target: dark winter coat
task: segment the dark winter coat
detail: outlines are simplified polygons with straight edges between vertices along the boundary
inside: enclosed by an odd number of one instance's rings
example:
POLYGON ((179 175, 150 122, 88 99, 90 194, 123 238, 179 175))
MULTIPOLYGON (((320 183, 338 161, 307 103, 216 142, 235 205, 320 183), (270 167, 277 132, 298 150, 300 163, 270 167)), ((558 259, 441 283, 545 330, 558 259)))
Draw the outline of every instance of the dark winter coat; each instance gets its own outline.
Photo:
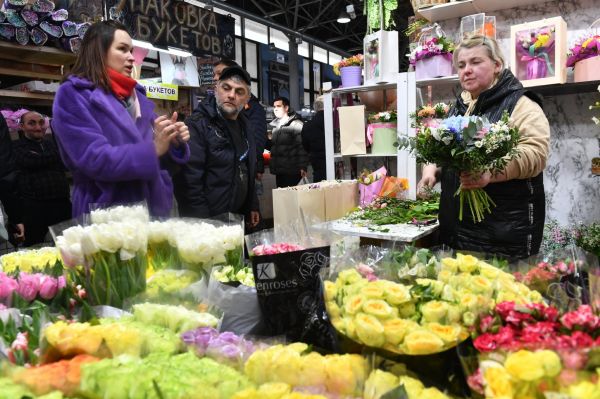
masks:
POLYGON ((325 151, 325 141, 324 118, 324 111, 318 111, 314 116, 312 120, 305 122, 302 131, 302 142, 304 148, 308 154, 313 170, 323 176, 326 170, 325 151))
MULTIPOLYGON (((453 248, 503 256, 513 259, 524 258, 538 252, 541 242, 545 217, 545 201, 543 179, 543 173, 528 179, 515 179, 504 182, 489 184, 484 188, 496 205, 492 207, 492 214, 485 214, 485 219, 479 223, 474 222, 469 211, 463 212, 463 222, 458 221, 459 205, 459 197, 454 195, 460 184, 458 173, 443 167, 441 180, 442 188, 439 217, 440 225, 440 240, 453 248)), ((511 115, 518 100, 525 95, 539 103, 539 99, 535 94, 525 91, 522 85, 509 70, 504 70, 500 76, 497 84, 480 94, 471 115, 485 115, 492 122, 497 122, 505 109, 511 115)), ((449 115, 463 115, 467 110, 467 106, 459 96, 449 115)))
POLYGON ((251 97, 246 107, 243 112, 248 120, 248 130, 253 135, 255 139, 257 159, 257 164, 256 173, 264 173, 263 153, 267 139, 267 131, 266 114, 265 110, 257 98, 253 94, 251 97))
MULTIPOLYGON (((236 201, 233 194, 237 192, 235 185, 239 181, 236 177, 239 169, 239 159, 242 154, 237 153, 231 134, 223 117, 218 114, 216 107, 216 103, 213 101, 200 104, 194 112, 186 121, 190 134, 190 160, 174 178, 175 188, 175 195, 178 203, 180 215, 184 216, 204 218, 227 212, 239 212, 231 207, 236 201)), ((256 196, 254 178, 256 171, 256 157, 248 156, 248 194, 242 210, 244 216, 249 216, 250 211, 258 210, 258 200, 256 196)), ((242 128, 247 138, 249 154, 256 154, 255 137, 251 134, 247 134, 247 120, 242 112, 238 117, 242 124, 242 128)))
POLYGON ((285 123, 274 128, 272 133, 271 146, 271 157, 269 165, 271 175, 274 174, 290 175, 299 174, 301 169, 306 170, 308 163, 308 155, 304 149, 302 143, 302 131, 303 123, 297 114, 293 113, 285 123))

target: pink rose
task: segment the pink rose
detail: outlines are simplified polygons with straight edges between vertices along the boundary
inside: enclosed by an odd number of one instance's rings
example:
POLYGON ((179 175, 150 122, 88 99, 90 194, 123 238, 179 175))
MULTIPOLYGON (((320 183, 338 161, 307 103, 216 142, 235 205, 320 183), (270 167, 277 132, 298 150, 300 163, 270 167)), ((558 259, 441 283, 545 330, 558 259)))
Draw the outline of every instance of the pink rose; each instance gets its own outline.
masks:
POLYGON ((18 288, 18 284, 13 278, 9 277, 4 273, 0 271, 0 301, 4 301, 8 302, 11 298, 14 291, 18 288))
POLYGON ((564 314, 561 320, 562 324, 569 329, 573 329, 577 326, 583 327, 587 327, 592 329, 596 327, 599 323, 598 317, 594 315, 590 306, 588 305, 581 305, 577 310, 564 314))
POLYGON ((559 314, 558 309, 554 307, 548 306, 543 309, 543 317, 545 320, 554 322, 558 320, 558 316, 559 314))
POLYGON ((560 350, 559 354, 563 362, 564 368, 572 370, 579 370, 583 368, 586 364, 588 360, 587 355, 581 351, 574 350, 560 350))
POLYGON ((31 275, 23 272, 20 272, 19 278, 17 292, 24 300, 29 301, 33 301, 36 297, 39 291, 40 280, 39 276, 35 275, 31 275))
POLYGON ((40 296, 44 299, 49 300, 53 298, 57 294, 58 290, 58 282, 55 278, 48 276, 41 276, 39 291, 40 296))
POLYGON ((503 320, 505 320, 509 313, 513 311, 515 307, 515 303, 506 301, 500 303, 496 305, 496 311, 500 316, 503 320))
POLYGON ((486 333, 479 336, 475 339, 473 343, 476 349, 482 352, 487 352, 494 351, 498 346, 495 334, 486 333))

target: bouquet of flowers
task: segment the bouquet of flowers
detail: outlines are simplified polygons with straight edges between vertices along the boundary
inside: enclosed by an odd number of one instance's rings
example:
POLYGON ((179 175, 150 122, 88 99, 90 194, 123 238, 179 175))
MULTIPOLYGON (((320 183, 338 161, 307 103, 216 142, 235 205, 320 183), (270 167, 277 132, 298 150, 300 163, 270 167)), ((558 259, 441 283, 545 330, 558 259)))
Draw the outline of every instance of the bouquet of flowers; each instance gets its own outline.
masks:
POLYGON ((438 36, 429 38, 412 50, 409 56, 409 60, 412 65, 415 65, 417 61, 432 57, 438 55, 443 55, 451 60, 455 45, 444 36, 438 36))
POLYGON ((600 35, 595 34, 590 37, 580 38, 568 52, 567 67, 573 67, 577 62, 600 55, 600 35))
POLYGON ((60 254, 57 248, 53 247, 43 247, 43 248, 12 252, 4 255, 0 257, 0 270, 9 273, 17 271, 33 273, 31 272, 46 272, 53 268, 60 274, 62 273, 61 260, 60 254))
POLYGON ((575 244, 575 232, 573 228, 560 226, 557 221, 551 220, 544 225, 544 227, 542 243, 540 249, 540 253, 545 255, 548 260, 551 260, 555 253, 560 252, 569 247, 575 244))
POLYGON ((553 26, 551 27, 546 27, 533 31, 525 31, 517 33, 516 47, 521 61, 526 62, 527 66, 527 72, 526 79, 536 79, 543 78, 549 75, 553 77, 554 73, 549 54, 553 49, 555 44, 555 30, 553 26))
MULTIPOLYGON (((481 173, 488 172, 496 174, 502 171, 510 159, 517 155, 517 147, 519 136, 518 130, 510 126, 508 113, 506 111, 497 123, 490 123, 485 117, 475 116, 455 116, 440 120, 431 120, 427 123, 418 124, 415 138, 406 138, 400 146, 412 148, 418 163, 432 163, 461 172, 481 173)), ((468 203, 472 218, 476 222, 481 222, 484 218, 484 212, 490 213, 493 202, 483 188, 464 190, 460 186, 455 195, 460 195, 459 221, 463 219, 463 204, 468 203)))
POLYGON ((340 74, 340 69, 344 67, 353 66, 362 66, 363 64, 364 58, 362 54, 359 54, 343 59, 339 62, 334 64, 333 66, 333 70, 335 74, 339 76, 340 74))
POLYGON ((588 225, 581 225, 576 228, 575 233, 575 238, 577 245, 583 249, 596 255, 596 256, 600 256, 600 223, 593 223, 588 225))
POLYGON ((393 111, 386 111, 370 114, 368 118, 369 123, 393 123, 397 122, 397 112, 392 110, 393 111))
POLYGON ((410 114, 410 117, 414 120, 410 127, 416 128, 419 126, 427 126, 432 123, 440 123, 436 122, 447 117, 450 108, 448 104, 444 103, 436 103, 435 105, 427 104, 429 105, 420 106, 415 112, 410 114))
POLYGON ((517 280, 523 283, 530 288, 536 290, 542 294, 545 295, 549 294, 549 289, 552 283, 559 282, 563 276, 567 276, 575 273, 576 269, 575 263, 568 258, 565 262, 564 260, 553 262, 541 261, 524 273, 519 272, 515 272, 515 276, 517 280))

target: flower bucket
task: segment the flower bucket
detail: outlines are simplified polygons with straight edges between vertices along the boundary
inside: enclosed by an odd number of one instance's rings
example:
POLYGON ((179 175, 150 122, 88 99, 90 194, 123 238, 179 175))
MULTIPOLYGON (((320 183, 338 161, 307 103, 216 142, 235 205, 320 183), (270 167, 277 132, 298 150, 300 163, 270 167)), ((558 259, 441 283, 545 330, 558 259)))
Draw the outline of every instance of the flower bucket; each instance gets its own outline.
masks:
POLYGON ((362 66, 347 66, 349 67, 344 67, 340 69, 341 80, 342 82, 342 86, 345 87, 361 86, 362 80, 362 66))
POLYGON ((450 53, 435 55, 431 57, 416 61, 415 68, 416 76, 416 80, 428 79, 449 76, 453 74, 452 61, 452 54, 450 53))
POLYGON ((367 132, 367 138, 372 145, 371 150, 371 154, 391 154, 396 152, 397 150, 394 144, 397 142, 397 123, 375 123, 373 124, 369 124, 367 132))
POLYGON ((577 62, 574 67, 574 82, 580 82, 589 81, 600 80, 600 56, 597 56, 589 58, 577 62))

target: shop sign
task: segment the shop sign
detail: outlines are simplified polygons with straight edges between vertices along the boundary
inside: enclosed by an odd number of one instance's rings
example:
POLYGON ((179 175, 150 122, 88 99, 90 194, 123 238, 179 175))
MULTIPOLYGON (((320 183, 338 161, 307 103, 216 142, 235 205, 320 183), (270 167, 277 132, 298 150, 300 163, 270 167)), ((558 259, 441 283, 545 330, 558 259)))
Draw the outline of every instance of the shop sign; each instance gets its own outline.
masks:
POLYGON ((140 79, 139 83, 143 85, 146 90, 146 95, 148 98, 159 99, 165 100, 178 101, 178 87, 177 85, 162 83, 157 83, 141 80, 140 79))
POLYGON ((108 18, 118 20, 126 25, 135 39, 152 43, 155 47, 176 47, 190 52, 196 56, 212 55, 224 58, 235 59, 235 19, 229 16, 218 14, 213 11, 176 0, 107 0, 108 18))

